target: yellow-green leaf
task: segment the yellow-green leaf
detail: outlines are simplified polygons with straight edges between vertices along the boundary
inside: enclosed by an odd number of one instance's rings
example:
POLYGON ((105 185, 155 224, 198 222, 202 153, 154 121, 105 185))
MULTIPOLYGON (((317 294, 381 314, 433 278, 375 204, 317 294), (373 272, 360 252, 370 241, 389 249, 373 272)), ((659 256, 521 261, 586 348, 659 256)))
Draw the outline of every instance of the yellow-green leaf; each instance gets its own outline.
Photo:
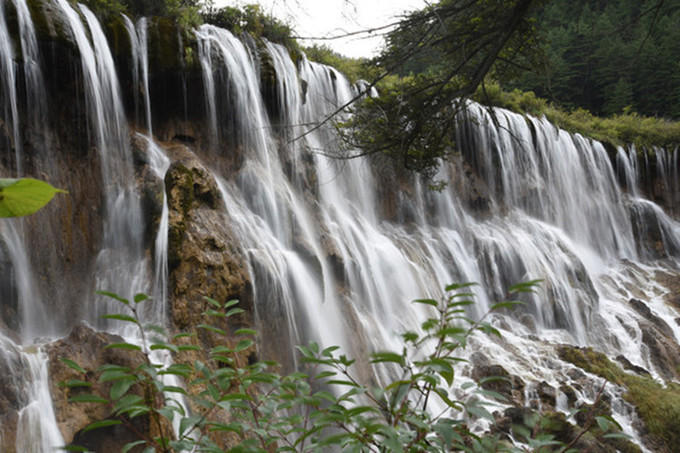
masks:
POLYGON ((2 178, 0 181, 0 217, 18 217, 33 214, 50 202, 56 193, 67 193, 64 190, 58 189, 43 181, 31 178, 11 179, 2 178))

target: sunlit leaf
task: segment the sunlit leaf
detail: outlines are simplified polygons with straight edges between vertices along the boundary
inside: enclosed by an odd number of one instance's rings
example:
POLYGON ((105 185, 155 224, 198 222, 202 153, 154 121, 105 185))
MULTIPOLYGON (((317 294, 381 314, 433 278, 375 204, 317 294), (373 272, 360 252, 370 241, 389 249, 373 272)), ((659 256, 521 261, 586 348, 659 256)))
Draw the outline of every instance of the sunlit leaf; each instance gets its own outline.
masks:
POLYGON ((67 193, 65 190, 58 189, 43 181, 31 178, 10 179, 2 178, 0 181, 0 217, 19 217, 35 213, 36 212, 50 202, 57 193, 67 193))

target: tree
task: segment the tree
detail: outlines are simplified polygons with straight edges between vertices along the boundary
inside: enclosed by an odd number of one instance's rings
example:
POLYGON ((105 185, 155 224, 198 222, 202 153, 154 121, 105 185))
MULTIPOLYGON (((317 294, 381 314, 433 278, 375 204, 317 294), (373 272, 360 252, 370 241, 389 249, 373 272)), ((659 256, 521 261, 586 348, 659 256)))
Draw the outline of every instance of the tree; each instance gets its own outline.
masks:
POLYGON ((395 159, 409 169, 430 177, 435 174, 440 157, 445 156, 452 146, 452 132, 459 109, 492 72, 499 76, 515 71, 519 62, 529 61, 536 49, 531 11, 537 0, 441 0, 440 2, 407 16, 388 34, 386 47, 374 63, 381 71, 376 80, 394 72, 406 75, 397 86, 375 98, 370 98, 354 106, 354 115, 343 125, 342 134, 350 149, 361 149, 361 155, 385 154, 395 159))
POLYGON ((567 108, 584 108, 598 115, 620 114, 626 107, 643 114, 677 117, 678 62, 680 19, 680 0, 616 0, 605 2, 594 0, 551 0, 538 9, 536 15, 537 27, 544 52, 543 64, 537 66, 541 71, 527 72, 506 87, 532 91, 567 108))

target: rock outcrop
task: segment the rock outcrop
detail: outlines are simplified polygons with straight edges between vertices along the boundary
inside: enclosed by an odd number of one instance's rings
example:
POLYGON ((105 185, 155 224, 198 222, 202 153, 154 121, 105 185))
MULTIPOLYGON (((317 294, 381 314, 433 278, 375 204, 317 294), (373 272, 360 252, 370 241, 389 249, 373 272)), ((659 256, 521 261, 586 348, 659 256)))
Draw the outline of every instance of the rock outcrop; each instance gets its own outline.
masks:
POLYGON ((187 147, 175 144, 169 151, 174 160, 167 173, 165 180, 169 211, 168 252, 170 306, 172 325, 179 330, 192 329, 204 321, 202 313, 209 307, 204 297, 210 297, 222 303, 235 299, 240 301, 239 305, 247 314, 229 320, 235 326, 252 325, 252 307, 253 301, 252 286, 245 259, 242 255, 236 238, 229 228, 229 219, 227 208, 214 178, 187 147))
MULTIPOLYGON (((123 342, 122 338, 109 334, 95 331, 84 325, 76 325, 68 336, 48 346, 50 386, 58 425, 67 444, 72 443, 99 451, 120 451, 125 444, 138 439, 135 433, 120 425, 96 430, 96 434, 81 431, 91 423, 106 419, 110 416, 111 406, 107 404, 95 403, 68 403, 69 398, 80 394, 101 392, 106 395, 111 384, 98 384, 96 369, 105 364, 110 364, 134 368, 145 361, 143 353, 113 348, 105 349, 109 344, 123 342), (74 380, 88 380, 92 380, 94 387, 72 387, 58 384, 74 380), (86 371, 85 376, 62 362, 61 358, 67 358, 77 363, 86 371)), ((143 433, 154 434, 145 416, 134 419, 134 428, 143 433)))

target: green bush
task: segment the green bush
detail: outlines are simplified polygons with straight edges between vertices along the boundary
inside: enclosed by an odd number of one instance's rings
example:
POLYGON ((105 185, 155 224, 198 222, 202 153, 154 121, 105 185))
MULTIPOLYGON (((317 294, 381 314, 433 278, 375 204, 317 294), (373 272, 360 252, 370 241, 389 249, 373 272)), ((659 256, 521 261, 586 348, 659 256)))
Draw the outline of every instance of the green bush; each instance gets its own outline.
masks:
POLYGON ((209 9, 203 13, 203 20, 207 23, 226 29, 236 35, 243 33, 247 33, 255 37, 262 37, 272 42, 279 43, 284 45, 291 50, 300 48, 293 38, 293 30, 291 26, 270 14, 263 12, 261 6, 256 4, 252 4, 239 7, 226 6, 218 9, 209 9))
MULTIPOLYGON (((279 373, 277 364, 269 361, 247 360, 243 357, 252 353, 257 332, 250 329, 239 329, 229 335, 223 327, 224 321, 243 312, 234 300, 223 304, 208 298, 211 308, 203 314, 214 322, 198 325, 200 330, 224 337, 224 344, 210 349, 207 359, 163 365, 153 364, 148 358, 134 368, 106 364, 93 374, 67 358, 62 361, 83 377, 60 384, 75 390, 71 402, 98 403, 109 406, 110 418, 92 423, 83 432, 118 425, 133 427, 132 419, 148 416, 150 425, 157 427, 155 435, 138 432, 139 439, 125 446, 124 452, 136 447, 151 451, 225 451, 215 440, 220 435, 227 436, 234 451, 268 452, 273 451, 325 451, 333 447, 346 451, 432 452, 457 451, 521 451, 496 435, 476 435, 468 430, 467 421, 482 417, 493 423, 495 419, 479 398, 454 399, 451 389, 455 382, 461 352, 475 330, 499 336, 499 332, 483 319, 476 322, 466 316, 466 307, 474 303, 469 284, 448 286, 442 300, 422 299, 413 302, 427 307, 432 315, 421 324, 421 332, 404 332, 402 350, 374 352, 370 357, 370 367, 389 368, 392 379, 380 386, 362 384, 354 370, 354 361, 339 353, 338 347, 321 348, 315 343, 298 348, 305 372, 279 373), (180 395, 201 410, 190 414, 172 395, 180 395), (162 376, 180 377, 187 384, 181 387, 164 384, 162 376), (432 413, 434 402, 448 409, 432 413), (169 427, 173 421, 180 427, 176 436, 169 427)), ((139 330, 142 346, 125 342, 106 346, 130 351, 167 350, 177 355, 185 351, 205 352, 201 347, 185 342, 189 334, 176 334, 168 340, 160 327, 141 323, 138 316, 138 304, 149 298, 139 294, 131 301, 111 293, 101 293, 119 301, 129 310, 129 314, 112 314, 105 318, 135 325, 139 330)), ((564 452, 569 448, 538 426, 523 429, 523 442, 536 451, 557 446, 564 452)), ((475 385, 461 384, 459 390, 500 401, 506 400, 502 395, 475 385)), ((510 293, 531 291, 536 282, 514 286, 510 293)), ((511 307, 520 302, 506 301, 492 306, 492 311, 511 307)), ((81 451, 80 447, 71 444, 66 450, 81 451)), ((610 425, 606 417, 597 417, 600 423, 610 425)))
POLYGON ((529 114, 535 116, 545 116, 550 122, 567 131, 580 134, 601 141, 623 146, 633 144, 641 148, 664 147, 670 150, 680 145, 680 122, 666 120, 661 118, 645 117, 625 109, 623 113, 604 118, 596 116, 581 107, 571 111, 567 111, 557 107, 538 97, 532 92, 524 92, 519 90, 505 91, 498 84, 488 83, 476 93, 475 98, 486 105, 505 108, 521 114, 529 114))

